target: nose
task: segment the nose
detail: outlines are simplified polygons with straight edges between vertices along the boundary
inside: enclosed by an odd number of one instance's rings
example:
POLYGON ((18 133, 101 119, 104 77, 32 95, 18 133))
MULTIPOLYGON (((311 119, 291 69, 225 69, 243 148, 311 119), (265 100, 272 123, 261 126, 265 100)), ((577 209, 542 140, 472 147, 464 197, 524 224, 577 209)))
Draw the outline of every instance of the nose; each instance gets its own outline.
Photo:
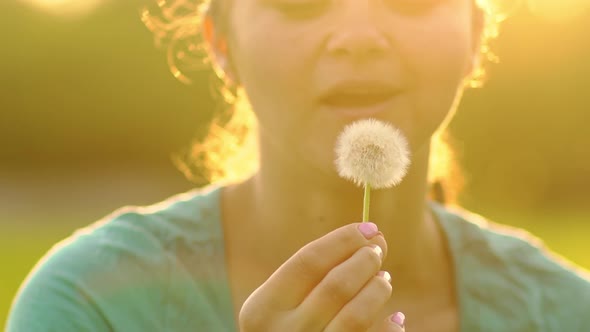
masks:
POLYGON ((377 8, 371 8, 371 1, 363 0, 354 0, 350 1, 344 1, 347 5, 343 3, 341 8, 342 18, 334 30, 326 46, 328 51, 335 56, 345 57, 349 57, 356 61, 374 57, 385 52, 391 45, 385 33, 376 24, 375 16, 373 18, 370 11, 377 8))

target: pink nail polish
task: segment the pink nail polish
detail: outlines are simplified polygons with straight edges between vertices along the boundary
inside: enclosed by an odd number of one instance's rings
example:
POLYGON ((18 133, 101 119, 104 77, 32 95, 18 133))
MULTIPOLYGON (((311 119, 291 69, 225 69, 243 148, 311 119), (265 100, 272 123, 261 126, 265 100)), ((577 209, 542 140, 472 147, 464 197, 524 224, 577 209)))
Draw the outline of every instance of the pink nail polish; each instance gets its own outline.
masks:
POLYGON ((362 222, 358 227, 359 231, 365 236, 365 238, 369 239, 378 234, 378 229, 377 225, 371 222, 362 222))
POLYGON ((401 312, 396 312, 395 314, 391 316, 391 321, 396 324, 400 326, 400 327, 404 327, 405 315, 401 312))

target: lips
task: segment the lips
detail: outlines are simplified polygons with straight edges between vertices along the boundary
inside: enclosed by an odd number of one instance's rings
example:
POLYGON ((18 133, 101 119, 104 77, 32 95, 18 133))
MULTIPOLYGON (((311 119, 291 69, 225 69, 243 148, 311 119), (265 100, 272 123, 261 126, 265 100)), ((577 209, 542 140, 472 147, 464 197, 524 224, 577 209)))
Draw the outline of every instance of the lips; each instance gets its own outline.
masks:
POLYGON ((369 81, 348 81, 333 86, 322 93, 318 99, 320 109, 338 116, 353 119, 357 119, 372 116, 377 116, 382 113, 391 111, 395 109, 399 98, 395 97, 400 94, 400 90, 394 85, 381 82, 369 81))
POLYGON ((392 94, 386 93, 358 92, 341 92, 328 95, 321 99, 322 103, 330 106, 339 107, 364 107, 373 105, 381 103, 386 101, 392 97, 392 94))
POLYGON ((367 107, 386 102, 399 92, 391 85, 381 83, 367 82, 350 82, 337 85, 323 93, 319 99, 320 103, 329 106, 341 108, 367 107))

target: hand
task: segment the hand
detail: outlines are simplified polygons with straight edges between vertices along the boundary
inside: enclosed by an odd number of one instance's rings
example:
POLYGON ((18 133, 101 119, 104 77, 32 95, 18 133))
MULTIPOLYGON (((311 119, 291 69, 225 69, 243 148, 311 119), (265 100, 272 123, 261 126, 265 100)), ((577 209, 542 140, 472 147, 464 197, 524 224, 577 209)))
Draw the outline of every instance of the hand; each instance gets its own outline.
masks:
POLYGON ((282 265, 257 289, 246 300, 239 314, 240 332, 291 331, 303 331, 307 332, 322 331, 328 332, 365 331, 372 327, 380 332, 403 332, 403 320, 399 325, 394 322, 393 317, 399 317, 399 312, 386 320, 379 321, 380 314, 391 295, 392 290, 389 273, 379 271, 387 250, 387 244, 383 236, 372 223, 354 223, 335 230, 303 247, 282 265))

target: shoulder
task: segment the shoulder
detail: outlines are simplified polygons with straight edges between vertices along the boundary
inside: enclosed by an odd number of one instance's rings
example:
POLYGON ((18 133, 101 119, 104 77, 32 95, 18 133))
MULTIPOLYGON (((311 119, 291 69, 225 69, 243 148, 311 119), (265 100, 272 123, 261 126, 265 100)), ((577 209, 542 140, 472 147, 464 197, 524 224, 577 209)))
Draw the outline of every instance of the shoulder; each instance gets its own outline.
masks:
POLYGON ((48 329, 57 328, 64 330, 101 330, 97 326, 104 326, 106 330, 144 330, 163 329, 170 313, 169 303, 186 302, 185 295, 174 283, 181 283, 186 286, 192 283, 191 275, 179 259, 178 252, 193 252, 193 256, 210 249, 212 240, 217 237, 218 215, 216 189, 196 190, 175 196, 155 205, 143 207, 125 207, 87 227, 78 230, 71 236, 55 245, 35 266, 21 287, 11 309, 8 325, 9 331, 32 330, 44 330, 30 325, 35 321, 48 329), (134 326, 125 326, 132 321, 134 326))
POLYGON ((562 330, 567 326, 572 331, 590 330, 590 319, 586 316, 590 309, 590 274, 586 271, 549 250, 542 241, 524 230, 496 223, 476 214, 457 208, 439 208, 439 212, 443 217, 450 243, 465 290, 469 297, 508 317, 515 315, 514 322, 519 321, 534 330, 562 330), (517 315, 526 315, 527 319, 517 317, 517 315))
POLYGON ((73 237, 88 235, 99 238, 119 239, 127 241, 129 237, 136 240, 140 243, 173 250, 178 241, 184 241, 191 242, 200 241, 204 242, 218 237, 221 229, 219 222, 220 217, 219 202, 219 187, 208 187, 201 189, 197 189, 176 195, 158 203, 148 206, 128 206, 117 210, 108 216, 88 227, 82 229, 75 233, 73 237))

